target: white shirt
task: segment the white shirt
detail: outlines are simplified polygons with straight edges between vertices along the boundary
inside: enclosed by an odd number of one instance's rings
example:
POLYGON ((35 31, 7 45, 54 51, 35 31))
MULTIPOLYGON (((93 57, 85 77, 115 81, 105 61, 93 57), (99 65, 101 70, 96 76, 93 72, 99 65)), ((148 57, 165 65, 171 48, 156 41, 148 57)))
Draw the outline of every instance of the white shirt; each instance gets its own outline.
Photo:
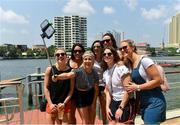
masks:
POLYGON ((141 61, 139 69, 139 72, 141 76, 144 80, 148 81, 152 78, 149 78, 145 70, 146 69, 150 66, 154 64, 153 60, 147 57, 143 57, 143 59, 141 61))
POLYGON ((100 62, 99 64, 96 60, 94 63, 94 68, 97 72, 99 77, 99 86, 105 86, 105 84, 102 79, 103 79, 103 71, 100 65, 100 62))
POLYGON ((122 84, 122 76, 129 73, 129 71, 127 67, 123 65, 119 66, 116 66, 116 68, 115 65, 110 69, 107 69, 103 74, 103 79, 106 84, 106 86, 107 86, 109 90, 111 95, 112 95, 113 99, 113 100, 118 101, 122 100, 125 91, 122 84), (113 68, 114 70, 112 75, 112 72, 113 68), (112 80, 112 86, 111 84, 110 80, 111 82, 112 80), (114 68, 114 66, 115 68, 115 70, 114 68))

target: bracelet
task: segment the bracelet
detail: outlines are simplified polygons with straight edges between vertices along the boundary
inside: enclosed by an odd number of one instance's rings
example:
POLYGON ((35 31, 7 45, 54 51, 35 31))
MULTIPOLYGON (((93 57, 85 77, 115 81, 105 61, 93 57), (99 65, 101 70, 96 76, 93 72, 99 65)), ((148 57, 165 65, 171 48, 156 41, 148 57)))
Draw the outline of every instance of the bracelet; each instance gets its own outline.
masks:
POLYGON ((125 109, 123 107, 119 105, 119 107, 117 107, 123 111, 125 109))

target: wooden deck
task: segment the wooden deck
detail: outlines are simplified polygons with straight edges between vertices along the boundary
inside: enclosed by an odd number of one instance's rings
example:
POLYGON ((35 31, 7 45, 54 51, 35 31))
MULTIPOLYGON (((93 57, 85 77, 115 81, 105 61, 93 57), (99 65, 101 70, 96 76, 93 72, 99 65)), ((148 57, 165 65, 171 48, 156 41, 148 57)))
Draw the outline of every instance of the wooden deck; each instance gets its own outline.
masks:
MULTIPOLYGON (((48 124, 46 118, 46 113, 42 112, 38 111, 40 110, 34 109, 36 110, 31 110, 24 112, 24 124, 48 124)), ((168 125, 171 124, 176 125, 180 124, 180 109, 176 110, 168 111, 167 114, 167 120, 164 122, 160 124, 164 125, 168 125)), ((8 122, 4 122, 0 123, 2 125, 11 124, 9 125, 20 124, 20 120, 19 113, 17 113, 13 116, 15 117, 10 121, 8 122)), ((143 124, 143 122, 140 117, 141 116, 137 116, 135 122, 135 124, 143 124)), ((95 124, 102 124, 102 120, 99 119, 97 115, 96 117, 95 124)), ((77 124, 81 124, 81 120, 77 112, 76 111, 77 124)), ((1 115, 0 116, 0 120, 3 119, 5 119, 5 116, 1 115)))
MULTIPOLYGON (((48 124, 46 118, 46 113, 44 112, 40 112, 39 110, 35 109, 36 110, 31 110, 24 112, 24 124, 48 124)), ((0 121, 0 125, 4 125, 8 124, 12 125, 21 123, 20 122, 20 118, 19 115, 21 114, 17 113, 13 116, 15 117, 10 121, 6 122, 2 122, 2 124, 0 121)), ((76 114, 77 124, 81 124, 82 123, 80 117, 76 111, 76 114)), ((102 120, 99 119, 97 115, 95 122, 95 124, 102 124, 102 120)), ((5 119, 5 116, 1 115, 0 116, 0 120, 3 119, 5 119)))

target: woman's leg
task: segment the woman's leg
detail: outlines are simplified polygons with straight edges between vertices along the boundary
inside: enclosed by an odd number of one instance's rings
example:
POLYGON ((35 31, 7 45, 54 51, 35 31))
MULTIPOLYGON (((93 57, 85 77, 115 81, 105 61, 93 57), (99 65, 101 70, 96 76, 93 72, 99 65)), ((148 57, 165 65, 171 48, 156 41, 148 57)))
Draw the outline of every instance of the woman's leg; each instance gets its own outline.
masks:
POLYGON ((58 124, 62 124, 62 120, 58 119, 58 117, 56 117, 56 123, 58 124))
POLYGON ((62 122, 63 120, 63 124, 68 125, 68 124, 70 117, 70 113, 64 113, 64 116, 62 122))
POLYGON ((69 124, 76 124, 75 112, 76 110, 76 104, 74 99, 72 99, 71 102, 71 107, 69 117, 69 124))
POLYGON ((78 108, 78 111, 82 120, 82 124, 90 124, 90 119, 89 110, 89 106, 86 107, 78 108))
POLYGON ((101 110, 102 117, 103 123, 103 124, 107 124, 107 120, 106 111, 106 98, 104 93, 101 93, 101 95, 99 95, 99 99, 101 110))
POLYGON ((54 114, 52 114, 46 113, 46 117, 48 122, 48 124, 55 124, 55 122, 56 118, 54 114))

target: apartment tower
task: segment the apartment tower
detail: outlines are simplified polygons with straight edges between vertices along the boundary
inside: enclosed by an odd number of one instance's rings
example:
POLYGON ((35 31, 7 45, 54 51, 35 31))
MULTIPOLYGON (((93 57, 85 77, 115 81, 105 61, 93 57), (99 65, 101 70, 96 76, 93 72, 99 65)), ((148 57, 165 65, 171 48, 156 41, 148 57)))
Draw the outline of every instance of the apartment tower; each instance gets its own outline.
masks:
POLYGON ((169 25, 169 40, 168 47, 173 47, 180 48, 180 13, 176 14, 178 15, 172 17, 172 19, 169 25))
POLYGON ((54 35, 54 45, 57 47, 63 48, 67 50, 67 51, 71 50, 72 47, 74 43, 81 43, 86 49, 87 45, 87 21, 86 17, 72 16, 64 16, 62 17, 54 17, 54 27, 56 31, 54 35))

